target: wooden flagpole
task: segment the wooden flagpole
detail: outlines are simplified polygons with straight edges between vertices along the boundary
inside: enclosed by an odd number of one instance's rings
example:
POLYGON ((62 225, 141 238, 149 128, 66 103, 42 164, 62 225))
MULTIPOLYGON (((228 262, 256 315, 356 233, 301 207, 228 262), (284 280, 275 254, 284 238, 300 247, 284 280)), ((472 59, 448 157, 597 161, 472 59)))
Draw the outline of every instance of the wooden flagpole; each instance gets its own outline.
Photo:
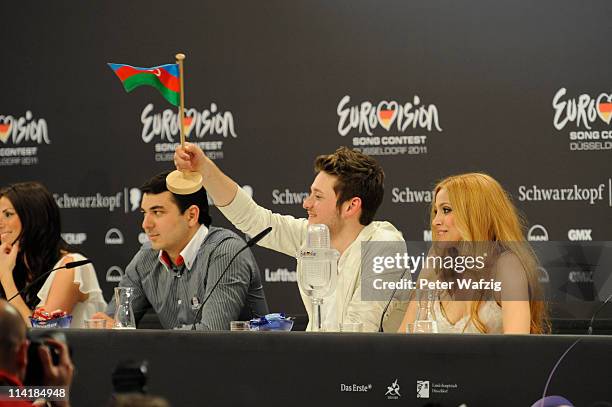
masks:
POLYGON ((185 55, 181 53, 177 53, 175 57, 179 67, 180 96, 179 116, 180 124, 180 137, 181 147, 184 147, 185 140, 184 123, 184 88, 183 65, 183 60, 185 59, 185 55))
MULTIPOLYGON (((177 194, 184 195, 195 193, 202 187, 202 176, 196 172, 175 170, 168 175, 166 179, 167 188, 172 192, 177 194)), ((175 57, 179 67, 180 98, 179 115, 179 122, 181 147, 184 147, 185 143, 184 112, 184 86, 183 63, 185 55, 179 52, 175 57)))

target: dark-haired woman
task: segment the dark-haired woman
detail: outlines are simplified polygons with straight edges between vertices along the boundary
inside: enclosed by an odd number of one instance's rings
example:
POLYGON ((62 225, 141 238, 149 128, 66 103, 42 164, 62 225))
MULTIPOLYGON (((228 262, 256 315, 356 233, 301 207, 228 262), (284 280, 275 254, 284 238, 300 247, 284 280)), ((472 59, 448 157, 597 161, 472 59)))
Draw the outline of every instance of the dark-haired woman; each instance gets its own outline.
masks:
MULTIPOLYGON (((0 297, 10 298, 47 271, 62 266, 66 263, 85 259, 81 254, 73 252, 70 247, 62 238, 60 232, 61 226, 59 209, 52 196, 44 186, 35 182, 13 184, 0 190, 0 297)), ((90 264, 79 267, 54 271, 47 278, 43 278, 24 293, 14 298, 11 302, 19 310, 27 324, 34 308, 43 307, 49 312, 60 309, 73 315, 71 327, 83 327, 84 320, 98 311, 104 310, 106 305, 93 266, 90 264)))

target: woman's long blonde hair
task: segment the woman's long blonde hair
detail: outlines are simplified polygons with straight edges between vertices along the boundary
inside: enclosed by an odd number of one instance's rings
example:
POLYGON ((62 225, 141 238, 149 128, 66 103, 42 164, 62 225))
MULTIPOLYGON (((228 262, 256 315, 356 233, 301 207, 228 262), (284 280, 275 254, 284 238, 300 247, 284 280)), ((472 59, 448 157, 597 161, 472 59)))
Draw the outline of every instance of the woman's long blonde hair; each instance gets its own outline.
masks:
MULTIPOLYGON (((446 189, 454 216, 455 224, 464 241, 483 242, 496 242, 502 246, 504 250, 512 252, 517 256, 525 270, 528 283, 531 319, 530 328, 530 333, 546 333, 550 330, 547 316, 547 312, 538 278, 538 264, 536 256, 524 238, 524 222, 518 213, 509 196, 499 183, 489 175, 482 173, 466 173, 445 178, 436 185, 430 214, 432 226, 435 215, 435 198, 441 189, 446 189)), ((482 300, 472 301, 470 317, 478 330, 486 334, 486 326, 480 319, 478 313, 479 307, 482 300)), ((436 240, 434 233, 431 237, 436 240)))

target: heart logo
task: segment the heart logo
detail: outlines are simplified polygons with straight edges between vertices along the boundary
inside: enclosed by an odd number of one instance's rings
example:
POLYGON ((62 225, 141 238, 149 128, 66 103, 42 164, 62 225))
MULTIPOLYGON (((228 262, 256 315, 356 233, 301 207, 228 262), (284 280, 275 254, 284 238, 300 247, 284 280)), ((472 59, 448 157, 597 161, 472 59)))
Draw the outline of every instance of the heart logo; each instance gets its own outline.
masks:
POLYGON ((188 138, 196 122, 194 119, 195 119, 196 111, 195 109, 188 109, 185 113, 183 120, 185 133, 185 137, 188 138))
POLYGON ((606 94, 602 93, 597 99, 596 104, 598 116, 607 124, 609 125, 612 119, 612 94, 606 94))
POLYGON ((12 119, 9 117, 3 117, 0 121, 0 141, 4 142, 5 144, 10 136, 12 127, 12 119))
POLYGON ((389 102, 385 101, 381 101, 378 105, 377 110, 377 117, 379 122, 381 126, 388 131, 396 118, 398 113, 398 103, 394 101, 389 102))

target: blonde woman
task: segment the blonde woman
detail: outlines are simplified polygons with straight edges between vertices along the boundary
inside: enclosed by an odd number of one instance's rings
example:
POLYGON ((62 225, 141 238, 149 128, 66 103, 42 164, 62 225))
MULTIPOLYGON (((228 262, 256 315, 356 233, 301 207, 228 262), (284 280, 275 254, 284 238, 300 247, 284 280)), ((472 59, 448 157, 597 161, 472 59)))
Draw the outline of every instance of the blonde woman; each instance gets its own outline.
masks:
MULTIPOLYGON (((436 185, 430 214, 433 245, 430 255, 453 254, 473 254, 474 248, 481 248, 480 254, 487 253, 485 271, 475 269, 460 273, 437 266, 421 270, 420 278, 446 282, 453 281, 449 288, 437 291, 433 309, 437 321, 438 333, 502 333, 516 334, 545 333, 549 331, 545 306, 537 276, 537 261, 533 252, 525 241, 522 223, 508 195, 497 181, 488 175, 481 173, 467 173, 446 178, 436 185), (490 277, 498 283, 499 290, 493 290, 489 287, 466 292, 458 288, 457 281, 474 277, 478 280, 483 276, 490 277), (486 246, 490 250, 481 250, 486 246)), ((414 322, 417 311, 417 301, 411 301, 399 330, 405 333, 407 324, 414 322)))

